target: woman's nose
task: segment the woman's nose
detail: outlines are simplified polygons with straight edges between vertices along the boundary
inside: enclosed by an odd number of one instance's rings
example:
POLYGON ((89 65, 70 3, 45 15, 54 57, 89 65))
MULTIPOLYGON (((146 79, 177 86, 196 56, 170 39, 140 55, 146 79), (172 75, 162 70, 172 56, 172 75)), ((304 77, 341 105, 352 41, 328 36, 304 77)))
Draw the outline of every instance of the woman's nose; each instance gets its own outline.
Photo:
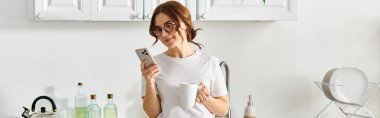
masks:
POLYGON ((165 37, 168 36, 169 33, 164 30, 162 30, 162 32, 161 37, 165 37))

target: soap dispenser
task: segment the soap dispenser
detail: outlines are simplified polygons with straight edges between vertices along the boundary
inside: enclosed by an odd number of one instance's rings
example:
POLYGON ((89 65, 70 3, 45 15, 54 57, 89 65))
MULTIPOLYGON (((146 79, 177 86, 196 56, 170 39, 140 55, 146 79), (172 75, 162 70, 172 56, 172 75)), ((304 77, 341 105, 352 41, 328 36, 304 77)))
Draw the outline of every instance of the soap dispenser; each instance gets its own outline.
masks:
POLYGON ((247 106, 246 106, 244 114, 244 118, 256 118, 256 112, 254 108, 253 103, 252 97, 253 96, 249 95, 249 100, 247 106))

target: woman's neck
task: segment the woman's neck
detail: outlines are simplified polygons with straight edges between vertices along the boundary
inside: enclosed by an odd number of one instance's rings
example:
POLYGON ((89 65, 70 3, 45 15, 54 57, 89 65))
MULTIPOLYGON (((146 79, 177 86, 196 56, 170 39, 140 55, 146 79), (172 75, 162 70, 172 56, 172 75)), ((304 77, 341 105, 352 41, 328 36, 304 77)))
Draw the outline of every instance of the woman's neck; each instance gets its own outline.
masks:
POLYGON ((173 48, 168 49, 165 53, 167 55, 171 57, 178 58, 183 58, 188 57, 194 54, 195 52, 195 50, 188 45, 180 45, 182 46, 177 46, 173 48))

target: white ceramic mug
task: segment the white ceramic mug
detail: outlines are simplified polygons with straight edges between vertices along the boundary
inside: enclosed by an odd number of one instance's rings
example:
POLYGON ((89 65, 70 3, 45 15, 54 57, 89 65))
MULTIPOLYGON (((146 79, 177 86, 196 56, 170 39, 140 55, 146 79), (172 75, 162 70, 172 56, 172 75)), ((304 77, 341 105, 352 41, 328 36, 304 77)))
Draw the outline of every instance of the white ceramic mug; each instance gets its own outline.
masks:
POLYGON ((196 97, 199 85, 200 84, 190 83, 192 84, 185 83, 181 83, 179 88, 181 96, 180 97, 180 105, 185 108, 189 107, 193 107, 195 105, 196 97))

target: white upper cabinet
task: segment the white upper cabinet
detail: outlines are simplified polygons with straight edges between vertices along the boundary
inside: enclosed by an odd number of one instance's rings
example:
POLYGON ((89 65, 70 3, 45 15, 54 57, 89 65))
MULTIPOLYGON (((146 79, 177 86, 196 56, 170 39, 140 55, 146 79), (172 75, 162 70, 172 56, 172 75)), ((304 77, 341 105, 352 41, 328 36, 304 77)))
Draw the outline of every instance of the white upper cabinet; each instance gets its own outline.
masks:
MULTIPOLYGON (((154 9, 160 4, 169 0, 34 0, 34 16, 35 20, 70 20, 105 21, 150 21, 154 9)), ((266 0, 265 6, 261 0, 177 0, 190 10, 193 20, 202 21, 244 21, 267 20, 296 20, 296 0, 266 0)))
MULTIPOLYGON (((144 18, 146 21, 150 21, 151 19, 152 14, 154 10, 158 5, 167 1, 169 0, 145 0, 144 9, 144 18)), ((195 13, 196 15, 196 0, 176 0, 185 6, 190 10, 192 17, 193 20, 196 20, 195 13)))
POLYGON ((35 5, 34 9, 35 17, 36 20, 90 20, 90 0, 35 0, 35 5))
POLYGON ((197 19, 203 21, 242 21, 265 20, 296 20, 296 0, 266 0, 265 6, 261 0, 198 0, 198 6, 197 19))
POLYGON ((142 21, 143 19, 143 0, 92 0, 91 3, 91 20, 96 21, 142 21))

